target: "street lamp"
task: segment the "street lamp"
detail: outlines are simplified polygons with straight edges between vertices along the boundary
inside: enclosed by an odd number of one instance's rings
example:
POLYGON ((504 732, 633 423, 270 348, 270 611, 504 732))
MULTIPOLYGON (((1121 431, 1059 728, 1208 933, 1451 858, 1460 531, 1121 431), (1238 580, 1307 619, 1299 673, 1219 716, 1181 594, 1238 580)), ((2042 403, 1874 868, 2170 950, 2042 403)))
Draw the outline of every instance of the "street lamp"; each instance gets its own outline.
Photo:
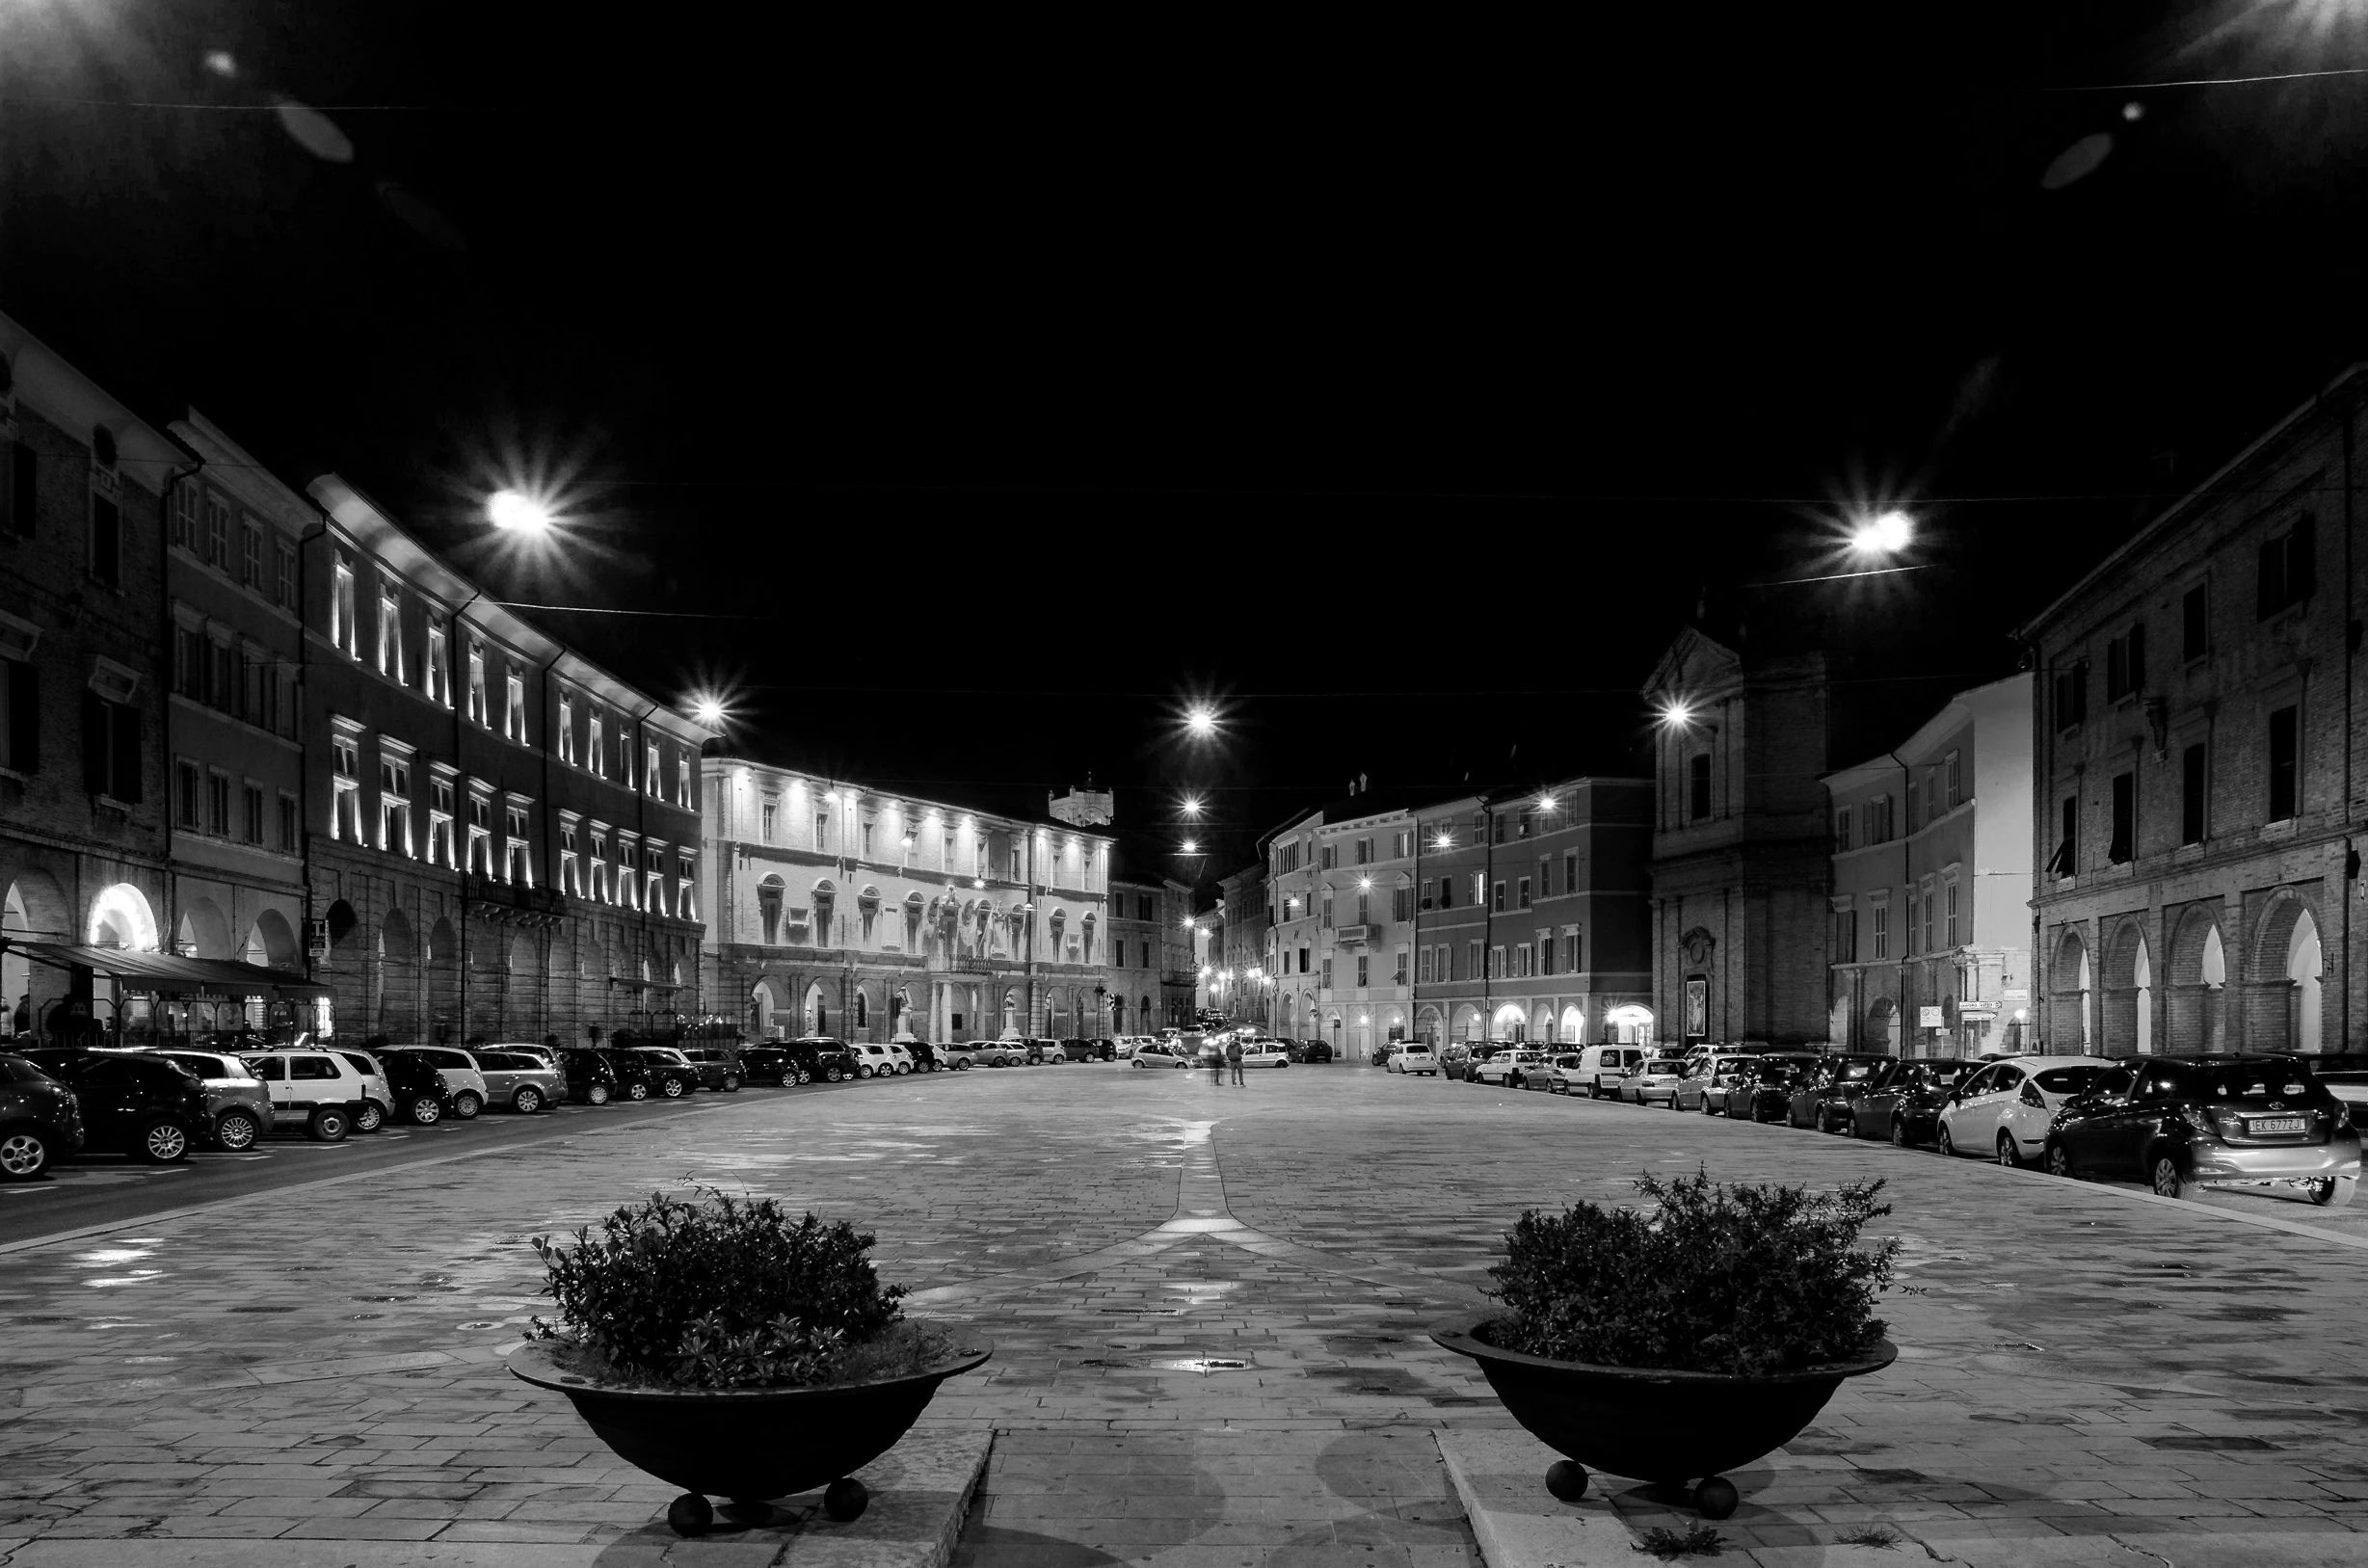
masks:
POLYGON ((720 697, 709 693, 703 693, 694 696, 691 700, 692 716, 699 722, 711 727, 719 728, 726 724, 732 715, 720 697))
POLYGON ((1198 854, 1196 840, 1187 838, 1182 842, 1182 852, 1186 855, 1198 854))
POLYGON ((1852 547, 1860 554, 1872 556, 1895 554, 1905 547, 1912 537, 1913 519, 1903 511, 1895 508, 1871 516, 1860 522, 1851 537, 1852 547))
POLYGON ((522 492, 511 489, 503 489, 494 492, 487 502, 487 515, 490 521, 498 528, 522 534, 540 534, 547 532, 557 520, 545 503, 522 492))
POLYGON ((1205 738, 1214 734, 1216 727, 1216 718, 1213 710, 1204 705, 1196 705, 1187 711, 1185 723, 1188 730, 1195 736, 1205 738))
POLYGON ((1188 795, 1183 798, 1180 809, 1185 816, 1196 819, 1201 815, 1202 804, 1200 797, 1188 795))

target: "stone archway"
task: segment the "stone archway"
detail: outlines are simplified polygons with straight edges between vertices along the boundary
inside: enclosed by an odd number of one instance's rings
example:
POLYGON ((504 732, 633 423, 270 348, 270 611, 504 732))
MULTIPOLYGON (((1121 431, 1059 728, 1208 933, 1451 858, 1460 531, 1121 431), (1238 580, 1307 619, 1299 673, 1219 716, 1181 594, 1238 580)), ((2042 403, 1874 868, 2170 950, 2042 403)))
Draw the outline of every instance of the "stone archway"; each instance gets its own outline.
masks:
POLYGON ((183 908, 174 932, 174 950, 182 955, 207 959, 230 959, 234 957, 229 920, 212 897, 200 896, 190 899, 183 908))
POLYGON ((1576 1046, 1584 1043, 1585 1029, 1583 1010, 1576 1004, 1566 1004, 1562 1010, 1556 1038, 1559 1044, 1576 1046))
POLYGON ((2047 1045, 2052 1051, 2067 1054, 2091 1054, 2092 981, 2088 947, 2077 927, 2065 926, 2060 934, 2049 971, 2050 993, 2048 997, 2047 1045))
POLYGON ((2272 892, 2256 920, 2247 956, 2243 1047, 2250 1050, 2278 1051, 2318 1049, 2321 955, 2316 915, 2305 896, 2290 886, 2272 892), (2312 1043, 2304 1046, 2305 1028, 2312 1043))
POLYGON ((1863 1047, 1896 1056, 1902 1054, 1900 1011, 1894 999, 1888 997, 1877 997, 1869 1004, 1865 1017, 1863 1047))
POLYGON ((118 947, 137 951, 158 951, 159 932, 153 912, 146 895, 130 883, 117 883, 101 890, 93 899, 86 926, 85 940, 90 945, 118 947))
POLYGON ((2132 915, 2115 925, 2107 942, 2103 977, 2102 1050, 2107 1056, 2153 1052, 2155 1046, 2152 1029, 2151 960, 2141 918, 2132 915))
POLYGON ((412 1044, 419 1039, 417 947, 410 922, 400 909, 390 909, 382 920, 379 938, 379 972, 374 981, 376 996, 374 1033, 384 1034, 393 1044, 412 1044))
POLYGON ((820 984, 810 982, 804 997, 801 1011, 801 1035, 811 1037, 826 1035, 828 1031, 829 1009, 820 984))
POLYGON ((2212 904, 2190 904, 2172 925, 2163 999, 2165 1050, 2173 1054, 2226 1050, 2225 959, 2221 929, 2212 904))
POLYGON ((287 917, 278 910, 266 908, 257 915, 250 933, 248 947, 251 953, 259 947, 261 964, 272 969, 293 971, 300 966, 300 956, 294 929, 287 917))
POLYGON ((759 1039, 772 1038, 774 1029, 774 1012, 779 1003, 768 981, 759 978, 752 988, 749 1002, 751 1034, 759 1039))

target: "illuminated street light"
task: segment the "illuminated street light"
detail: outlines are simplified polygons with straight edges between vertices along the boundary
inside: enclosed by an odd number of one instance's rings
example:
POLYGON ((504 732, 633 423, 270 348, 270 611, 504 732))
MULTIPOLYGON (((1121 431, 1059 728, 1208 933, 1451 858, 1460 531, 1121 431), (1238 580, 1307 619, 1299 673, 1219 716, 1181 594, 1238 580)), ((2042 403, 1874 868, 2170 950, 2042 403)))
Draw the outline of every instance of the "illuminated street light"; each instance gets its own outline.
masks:
POLYGON ((1370 876, 1365 878, 1361 878, 1358 885, 1361 890, 1370 890, 1371 884, 1370 876))
POLYGON ((722 727, 729 719, 731 714, 720 698, 711 694, 702 694, 692 698, 692 714, 698 722, 712 727, 722 727))
POLYGON ((1185 838, 1182 845, 1182 852, 1188 855, 1197 853, 1197 845, 1195 840, 1185 838))
POLYGON ((1434 838, 1434 849, 1444 851, 1450 849, 1453 846, 1453 839, 1451 834, 1442 832, 1434 838))
POLYGON ((1198 818, 1202 811, 1202 802, 1198 796, 1185 796, 1181 805, 1182 811, 1186 817, 1198 818))
POLYGON ((1540 809, 1549 811, 1556 810, 1556 798, 1550 793, 1541 796, 1538 803, 1540 809))
POLYGON ((1197 737, 1208 737, 1214 734, 1217 725, 1216 717, 1212 709, 1205 705, 1196 705, 1187 710, 1185 721, 1188 731, 1197 737))
POLYGON ((1663 706, 1661 713, 1661 720, 1665 726, 1676 728, 1685 726, 1690 719, 1690 709, 1683 701, 1672 701, 1663 706))
POLYGON ((1904 548, 1912 537, 1912 519, 1905 512, 1894 508, 1865 519, 1852 534, 1852 548, 1865 555, 1889 555, 1904 548))
POLYGON ((487 503, 487 518, 496 527, 520 533, 539 534, 548 530, 555 520, 550 511, 541 502, 519 491, 505 489, 495 492, 487 503))

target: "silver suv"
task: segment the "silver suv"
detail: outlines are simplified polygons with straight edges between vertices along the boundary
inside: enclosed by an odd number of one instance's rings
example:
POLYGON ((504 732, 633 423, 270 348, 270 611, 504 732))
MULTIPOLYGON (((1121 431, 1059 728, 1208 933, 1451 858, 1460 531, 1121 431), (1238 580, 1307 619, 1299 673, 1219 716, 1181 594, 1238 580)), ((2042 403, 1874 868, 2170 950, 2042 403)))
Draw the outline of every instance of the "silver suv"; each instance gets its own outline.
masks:
POLYGON ((268 1091, 276 1127, 304 1129, 315 1141, 339 1142, 347 1136, 366 1098, 364 1079, 341 1054, 333 1050, 291 1048, 241 1054, 268 1091))
POLYGON ((236 1055, 194 1049, 160 1048, 153 1051, 197 1076, 203 1088, 211 1140, 216 1147, 231 1153, 244 1152, 275 1124, 275 1111, 268 1088, 245 1060, 236 1055))
POLYGON ((442 1045, 399 1048, 432 1067, 441 1075, 447 1086, 453 1114, 463 1120, 472 1119, 480 1113, 490 1099, 487 1080, 476 1059, 469 1051, 442 1045))

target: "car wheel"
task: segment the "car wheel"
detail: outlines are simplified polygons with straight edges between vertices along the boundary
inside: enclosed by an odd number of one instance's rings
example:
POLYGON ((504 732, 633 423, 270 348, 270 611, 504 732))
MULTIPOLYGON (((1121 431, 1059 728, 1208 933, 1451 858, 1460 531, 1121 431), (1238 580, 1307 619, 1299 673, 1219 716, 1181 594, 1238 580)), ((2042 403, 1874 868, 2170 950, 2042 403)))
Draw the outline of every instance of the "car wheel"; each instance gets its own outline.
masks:
POLYGON ((593 1083, 586 1092, 586 1099, 589 1103, 596 1106, 602 1105, 608 1103, 612 1096, 608 1086, 600 1083, 593 1083))
MULTIPOLYGON (((415 1098, 408 1108, 409 1120, 417 1125, 432 1125, 440 1121, 444 1110, 439 1100, 434 1095, 422 1095, 415 1098)), ((597 1085, 595 1093, 599 1094, 597 1085)), ((595 1103, 600 1103, 596 1099, 595 1103)))
POLYGON ((259 1135, 259 1128, 255 1118, 247 1111, 230 1109, 219 1117, 214 1128, 214 1141, 219 1148, 230 1152, 242 1152, 252 1147, 259 1135))
POLYGON ((2316 1206, 2334 1208, 2348 1207, 2353 1201, 2357 1184, 2357 1178, 2331 1178, 2308 1183, 2310 1201, 2316 1206))
POLYGON ((2023 1169, 2026 1163, 2021 1156, 2017 1142, 2011 1131, 2003 1129, 1999 1133, 1997 1151, 1998 1162, 2001 1166, 2010 1169, 2023 1169))
POLYGON ((825 1070, 825 1082, 836 1083, 841 1080, 843 1075, 840 1069, 834 1066, 825 1070))
POLYGON ((1706 1117, 1713 1116, 1714 1112, 1711 1097, 1706 1094, 1702 1098, 1699 1103, 1700 1113, 1706 1117))
POLYGON ((316 1142, 334 1143, 344 1141, 350 1129, 350 1117, 342 1108, 324 1106, 314 1110, 307 1124, 307 1135, 316 1142))
POLYGON ((483 1099, 476 1092, 465 1090, 453 1096, 453 1109, 455 1116, 464 1121, 473 1119, 483 1110, 483 1099))
POLYGON ((1894 1116, 1890 1125, 1890 1141, 1894 1147, 1902 1148, 1910 1147, 1903 1118, 1894 1116))
POLYGON ((872 1076, 874 1073, 873 1068, 867 1064, 860 1064, 856 1070, 856 1076, 860 1079, 866 1079, 872 1076))
POLYGON ((1855 1110, 1846 1110, 1841 1118, 1835 1130, 1846 1138, 1856 1139, 1862 1136, 1855 1110))
POLYGON ((1938 1124, 1936 1135, 1936 1146, 1938 1153, 1945 1156, 1954 1156, 1957 1152, 1949 1125, 1944 1120, 1938 1124))
POLYGON ((2193 1200, 2200 1195, 2201 1185, 2187 1175, 2177 1155, 2169 1150, 2157 1150, 2148 1160, 2151 1190, 2157 1195, 2176 1199, 2193 1200))
POLYGON ((514 1109, 520 1114, 531 1115, 539 1112, 544 1103, 544 1098, 540 1090, 532 1086, 521 1086, 515 1094, 513 1102, 514 1109))
POLYGON ((629 1100, 637 1102, 645 1101, 649 1098, 650 1090, 647 1082, 637 1081, 627 1086, 625 1093, 629 1100))
POLYGON ((680 1099, 685 1092, 685 1086, 679 1077, 669 1076, 663 1082, 661 1093, 668 1099, 680 1099))
POLYGON ((2061 1142, 2051 1139, 2045 1146, 2042 1156, 2042 1168, 2051 1176, 2071 1180, 2078 1174, 2068 1150, 2061 1142))
POLYGON ((802 1068, 795 1071, 795 1083, 801 1086, 808 1084, 812 1081, 812 1071, 802 1068))
POLYGON ((51 1146, 46 1134, 37 1128, 19 1126, 0 1129, 0 1181, 17 1182, 34 1180, 44 1172, 51 1160, 51 1146))
POLYGON ((374 1100, 365 1099, 354 1119, 355 1130, 364 1133, 376 1132, 385 1126, 388 1114, 386 1109, 374 1100))
POLYGON ((740 1090, 741 1084, 739 1077, 732 1074, 726 1074, 721 1085, 723 1092, 730 1093, 736 1093, 740 1090))

